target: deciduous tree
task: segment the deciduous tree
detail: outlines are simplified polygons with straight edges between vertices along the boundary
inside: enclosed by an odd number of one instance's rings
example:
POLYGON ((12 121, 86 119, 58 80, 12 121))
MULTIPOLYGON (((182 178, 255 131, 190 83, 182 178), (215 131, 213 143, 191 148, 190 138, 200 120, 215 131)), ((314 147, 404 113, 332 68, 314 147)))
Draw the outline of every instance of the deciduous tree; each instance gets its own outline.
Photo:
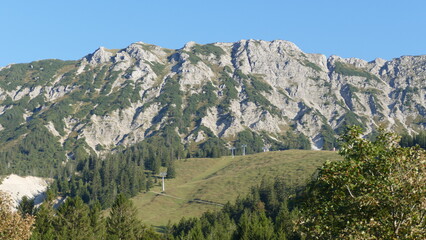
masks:
POLYGON ((18 212, 12 211, 11 198, 4 192, 0 192, 0 239, 21 240, 29 239, 31 235, 31 232, 34 221, 33 217, 29 215, 23 216, 18 212))
POLYGON ((374 142, 363 138, 361 129, 353 126, 342 138, 343 142, 340 154, 345 157, 343 161, 326 163, 319 171, 317 178, 308 185, 303 207, 304 215, 300 220, 300 231, 309 239, 426 239, 426 162, 425 151, 417 147, 405 148, 398 146, 399 139, 396 135, 382 131, 374 142))

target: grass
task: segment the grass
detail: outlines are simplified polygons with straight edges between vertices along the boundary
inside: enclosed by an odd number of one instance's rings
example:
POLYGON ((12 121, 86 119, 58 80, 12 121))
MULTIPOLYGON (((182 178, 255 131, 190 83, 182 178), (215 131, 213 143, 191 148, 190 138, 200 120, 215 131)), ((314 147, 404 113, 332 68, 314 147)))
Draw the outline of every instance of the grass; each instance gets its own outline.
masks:
POLYGON ((219 59, 221 55, 225 55, 225 51, 220 47, 213 44, 211 44, 201 45, 197 44, 192 47, 192 52, 195 54, 208 55, 212 54, 216 56, 217 59, 219 59))
POLYGON ((161 189, 161 178, 150 192, 140 194, 132 199, 138 210, 138 216, 144 223, 155 226, 160 229, 169 222, 176 223, 183 217, 196 217, 207 211, 220 209, 220 205, 212 205, 196 203, 191 200, 199 199, 221 204, 232 202, 239 196, 245 196, 249 191, 251 186, 257 185, 265 177, 273 178, 279 176, 295 185, 304 184, 316 170, 320 166, 327 160, 335 161, 341 158, 336 152, 322 151, 290 150, 286 151, 269 152, 237 157, 233 158, 228 156, 217 159, 191 159, 181 160, 176 162, 177 179, 166 179, 166 195, 160 195, 161 189))
POLYGON ((307 60, 304 60, 303 63, 303 65, 311 68, 318 72, 322 72, 321 66, 320 68, 317 64, 316 64, 307 60))
POLYGON ((347 76, 354 76, 365 77, 367 80, 368 81, 372 79, 373 79, 377 81, 380 79, 378 77, 370 73, 363 69, 358 68, 350 64, 348 64, 340 62, 336 62, 334 71, 337 73, 347 76))

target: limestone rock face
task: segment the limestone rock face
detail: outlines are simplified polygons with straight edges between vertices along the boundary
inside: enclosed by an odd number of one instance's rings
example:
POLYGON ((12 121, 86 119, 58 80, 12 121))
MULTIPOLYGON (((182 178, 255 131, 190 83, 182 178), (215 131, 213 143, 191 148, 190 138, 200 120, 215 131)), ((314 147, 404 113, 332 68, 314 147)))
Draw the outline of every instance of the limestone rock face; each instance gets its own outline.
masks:
POLYGON ((110 61, 113 54, 103 47, 98 48, 93 54, 88 55, 90 56, 85 57, 89 64, 93 64, 92 65, 105 63, 110 61))
MULTIPOLYGON (((77 135, 78 139, 83 138, 90 148, 95 149, 98 144, 109 150, 118 145, 129 145, 143 140, 169 124, 179 122, 178 132, 184 142, 201 142, 207 139, 206 127, 216 136, 225 139, 231 139, 245 129, 268 135, 275 139, 287 131, 297 132, 309 138, 313 147, 320 149, 324 146, 325 128, 333 135, 341 132, 347 124, 360 124, 370 132, 381 126, 400 132, 416 133, 426 127, 426 56, 405 56, 387 61, 379 58, 369 62, 360 59, 305 53, 291 42, 280 40, 272 41, 242 40, 234 43, 217 43, 202 45, 193 42, 187 43, 182 49, 172 50, 140 42, 119 50, 111 50, 101 47, 73 65, 59 69, 48 79, 39 84, 17 86, 14 91, 0 86, 0 97, 3 101, 9 97, 16 102, 24 98, 35 99, 42 94, 44 102, 40 102, 36 110, 32 109, 35 117, 41 110, 47 112, 64 101, 72 108, 61 116, 64 129, 55 129, 62 124, 46 122, 49 130, 63 142, 69 137, 63 134, 77 135)), ((3 113, 16 106, 1 106, 3 113)), ((0 71, 6 71, 12 67, 8 66, 0 71)))

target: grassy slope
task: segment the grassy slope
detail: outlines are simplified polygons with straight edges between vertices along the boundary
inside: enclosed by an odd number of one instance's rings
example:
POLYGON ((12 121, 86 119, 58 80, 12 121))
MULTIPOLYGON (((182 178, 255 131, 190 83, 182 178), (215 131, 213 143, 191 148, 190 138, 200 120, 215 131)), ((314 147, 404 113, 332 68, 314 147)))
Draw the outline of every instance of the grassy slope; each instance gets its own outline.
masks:
POLYGON ((340 159, 336 152, 320 151, 289 150, 284 151, 261 153, 252 155, 231 157, 223 157, 219 159, 188 159, 176 162, 177 179, 166 180, 166 196, 154 193, 161 192, 160 181, 150 192, 141 194, 132 199, 139 211, 139 217, 146 223, 155 226, 165 226, 169 220, 173 223, 178 221, 183 217, 191 217, 200 216, 204 211, 220 209, 220 206, 195 203, 189 200, 200 199, 224 204, 229 201, 234 201, 240 195, 244 196, 249 190, 251 186, 259 184, 263 177, 274 177, 279 176, 295 184, 302 184, 306 182, 318 167, 327 160, 335 160, 340 159))

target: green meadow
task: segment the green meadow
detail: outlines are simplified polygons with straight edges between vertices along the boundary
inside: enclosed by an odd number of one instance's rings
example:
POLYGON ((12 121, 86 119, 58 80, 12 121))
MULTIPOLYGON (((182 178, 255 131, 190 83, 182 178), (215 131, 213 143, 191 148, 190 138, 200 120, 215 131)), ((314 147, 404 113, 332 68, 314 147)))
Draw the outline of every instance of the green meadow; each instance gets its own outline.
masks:
POLYGON ((335 161, 342 158, 335 152, 329 151, 289 150, 285 151, 267 152, 243 156, 215 158, 195 158, 176 161, 177 178, 165 180, 165 192, 161 194, 161 177, 149 192, 139 194, 132 199, 137 208, 140 219, 145 223, 160 228, 170 223, 176 223, 183 217, 198 217, 204 212, 220 209, 223 204, 234 201, 239 196, 244 196, 249 192, 251 187, 260 183, 262 179, 268 178, 273 179, 279 176, 293 186, 302 186, 325 161, 335 161))

